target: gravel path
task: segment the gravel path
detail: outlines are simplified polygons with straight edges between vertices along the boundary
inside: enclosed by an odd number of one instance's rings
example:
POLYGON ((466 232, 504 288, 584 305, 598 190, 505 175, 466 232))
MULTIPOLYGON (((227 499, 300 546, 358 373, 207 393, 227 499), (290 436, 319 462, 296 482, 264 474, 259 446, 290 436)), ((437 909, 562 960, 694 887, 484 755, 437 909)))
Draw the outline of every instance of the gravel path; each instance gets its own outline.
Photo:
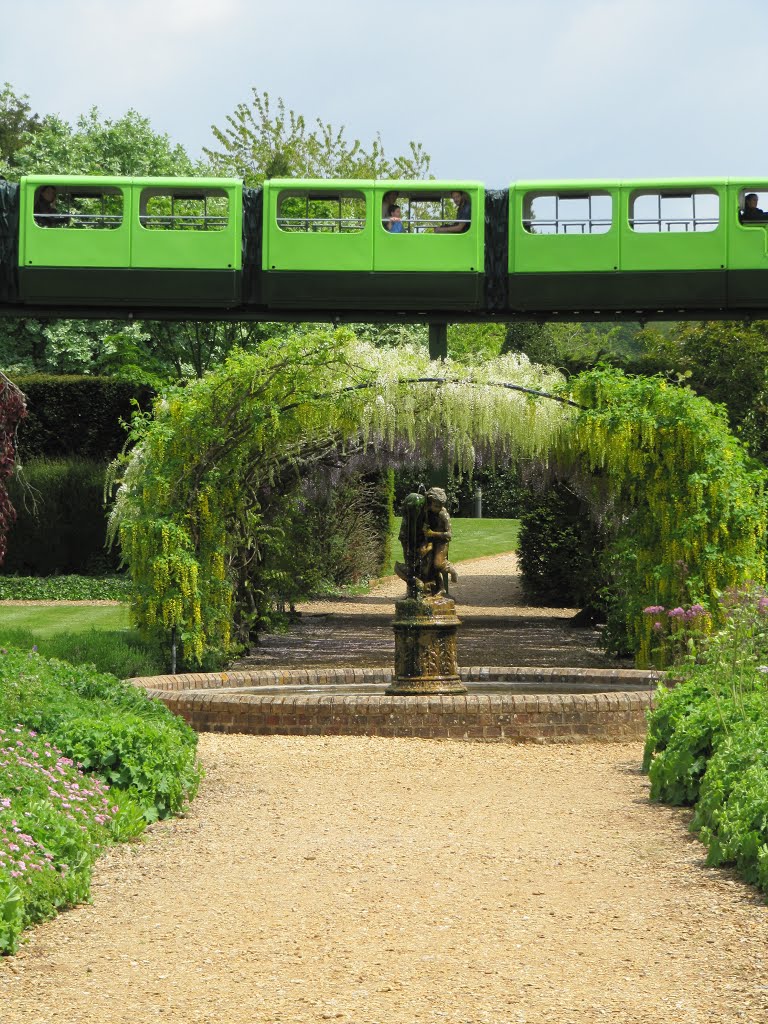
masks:
POLYGON ((702 846, 687 833, 688 814, 648 803, 646 780, 638 773, 639 745, 551 746, 495 746, 368 738, 202 736, 200 749, 209 775, 187 819, 155 825, 143 842, 109 850, 95 873, 94 901, 38 928, 21 954, 0 964, 0 1021, 7 1024, 309 1024, 330 1020, 352 1024, 726 1024, 768 1020, 768 910, 755 892, 723 871, 704 868, 702 846))
MULTIPOLYGON (((186 819, 154 825, 142 841, 108 850, 95 872, 93 905, 80 907, 34 930, 21 953, 0 963, 0 1023, 7 1024, 312 1024, 655 1024, 766 1024, 768 1013, 768 910, 757 893, 727 872, 704 867, 704 848, 687 832, 689 813, 649 804, 639 745, 509 746, 372 738, 203 736, 199 745, 208 776, 186 819)), ((510 555, 463 564, 457 596, 466 634, 478 640, 469 655, 509 656, 509 636, 541 631, 539 647, 527 651, 537 665, 548 644, 569 665, 600 654, 565 632, 571 610, 525 609, 510 555)), ((311 664, 317 658, 367 655, 403 584, 387 580, 369 595, 344 601, 305 606, 309 619, 328 628, 313 635, 305 624, 287 642, 290 655, 311 664), (342 637, 357 637, 357 647, 343 648, 342 637)))
MULTIPOLYGON (((514 552, 501 554, 458 562, 459 583, 451 585, 452 595, 456 602, 458 614, 466 616, 491 615, 502 617, 544 616, 567 619, 578 610, 573 608, 542 608, 526 605, 517 557, 514 552)), ((299 606, 304 611, 314 613, 338 611, 341 605, 348 614, 393 616, 394 612, 392 605, 394 600, 405 596, 405 583, 396 576, 383 578, 368 594, 337 599, 308 602, 299 606)))

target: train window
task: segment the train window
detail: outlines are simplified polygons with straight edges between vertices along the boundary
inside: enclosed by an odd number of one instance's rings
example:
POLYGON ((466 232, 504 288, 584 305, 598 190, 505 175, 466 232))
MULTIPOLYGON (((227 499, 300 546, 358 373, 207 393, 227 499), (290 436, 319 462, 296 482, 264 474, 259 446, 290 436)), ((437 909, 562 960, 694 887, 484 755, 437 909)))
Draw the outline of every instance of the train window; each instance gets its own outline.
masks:
POLYGON ((229 221, 229 197, 224 190, 216 188, 186 188, 172 189, 167 188, 146 188, 142 190, 139 205, 139 221, 144 228, 152 230, 197 231, 218 231, 226 229, 229 221))
POLYGON ((428 191, 420 190, 412 193, 386 192, 382 198, 382 228, 390 232, 415 234, 432 233, 460 234, 469 230, 471 223, 471 199, 467 193, 459 190, 444 190, 428 191))
POLYGON ((669 190, 654 192, 634 192, 630 198, 629 223, 631 229, 639 233, 711 232, 719 226, 719 213, 720 201, 718 193, 710 188, 693 191, 669 190))
POLYGON ((523 226, 529 233, 545 235, 574 234, 578 235, 607 233, 611 229, 613 202, 610 193, 598 191, 594 192, 579 192, 565 191, 557 193, 526 193, 523 202, 523 226))
POLYGON ((363 231, 366 223, 366 200, 363 193, 355 191, 334 192, 330 190, 315 191, 297 190, 285 190, 279 194, 277 208, 277 224, 280 229, 287 232, 318 233, 354 233, 363 231))
POLYGON ((763 185, 742 189, 739 194, 738 217, 740 223, 748 227, 763 225, 764 227, 768 222, 768 193, 763 185))
POLYGON ((47 228, 90 229, 117 229, 122 224, 124 203, 122 191, 118 188, 91 186, 61 186, 42 185, 35 190, 33 213, 34 221, 38 226, 47 228))

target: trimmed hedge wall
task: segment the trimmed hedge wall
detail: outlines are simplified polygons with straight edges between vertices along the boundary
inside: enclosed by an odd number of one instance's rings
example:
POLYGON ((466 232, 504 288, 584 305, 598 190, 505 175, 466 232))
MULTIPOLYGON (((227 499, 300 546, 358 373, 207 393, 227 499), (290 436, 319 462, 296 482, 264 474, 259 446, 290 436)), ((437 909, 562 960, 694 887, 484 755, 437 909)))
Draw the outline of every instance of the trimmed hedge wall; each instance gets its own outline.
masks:
POLYGON ((7 556, 0 572, 7 575, 45 576, 63 574, 97 575, 116 571, 119 561, 119 551, 106 551, 104 547, 107 527, 107 512, 103 505, 103 493, 106 462, 76 458, 59 460, 32 459, 24 467, 24 476, 32 491, 32 495, 22 487, 17 475, 8 480, 8 492, 19 517, 9 531, 7 556), (37 509, 33 509, 31 497, 36 501, 37 509))
POLYGON ((120 420, 130 421, 134 399, 143 408, 148 408, 153 394, 149 388, 111 378, 90 376, 61 376, 36 374, 14 378, 14 383, 26 394, 28 415, 19 429, 19 456, 22 462, 33 457, 61 458, 75 456, 87 459, 110 460, 120 452, 126 439, 126 431, 120 420))
POLYGON ((522 511, 518 552, 525 590, 529 597, 545 605, 582 607, 599 605, 598 593, 603 584, 600 561, 605 541, 591 519, 589 506, 564 483, 555 483, 549 490, 540 493, 529 491, 522 511))

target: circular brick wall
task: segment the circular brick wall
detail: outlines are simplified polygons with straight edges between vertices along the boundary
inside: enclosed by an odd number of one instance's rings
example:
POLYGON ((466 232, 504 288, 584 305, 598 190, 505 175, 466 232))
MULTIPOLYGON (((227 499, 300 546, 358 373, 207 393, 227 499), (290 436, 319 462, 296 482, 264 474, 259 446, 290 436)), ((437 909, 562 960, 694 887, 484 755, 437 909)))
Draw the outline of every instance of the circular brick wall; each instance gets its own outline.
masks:
POLYGON ((336 669, 274 670, 156 677, 132 680, 189 722, 196 730, 254 734, 321 735, 369 735, 511 742, 625 741, 645 738, 646 712, 651 706, 657 678, 652 672, 616 669, 463 668, 460 674, 467 684, 504 682, 504 692, 469 693, 465 695, 392 697, 372 690, 373 684, 388 684, 393 674, 388 669, 336 669), (318 687, 355 683, 360 692, 352 694, 302 693, 307 686, 318 687), (514 692, 516 682, 529 688, 532 682, 540 692, 514 692))

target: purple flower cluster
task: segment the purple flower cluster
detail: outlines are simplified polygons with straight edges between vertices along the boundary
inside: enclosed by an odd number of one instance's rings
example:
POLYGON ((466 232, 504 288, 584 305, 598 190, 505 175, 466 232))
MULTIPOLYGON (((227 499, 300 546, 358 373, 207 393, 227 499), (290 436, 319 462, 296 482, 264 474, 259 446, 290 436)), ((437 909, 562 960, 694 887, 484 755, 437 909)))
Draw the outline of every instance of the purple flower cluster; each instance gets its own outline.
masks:
MULTIPOLYGON (((664 606, 656 605, 649 606, 643 609, 643 614, 656 617, 656 618, 665 615, 670 619, 688 622, 692 621, 700 616, 708 614, 703 606, 697 603, 686 609, 679 606, 668 611, 664 606)), ((661 621, 653 625, 657 625, 661 626, 661 621)))
POLYGON ((109 787, 101 781, 86 777, 75 763, 49 742, 38 739, 36 733, 16 725, 10 733, 0 728, 0 878, 4 873, 22 881, 34 872, 49 870, 66 872, 66 864, 55 864, 54 855, 48 851, 43 843, 29 835, 18 821, 23 818, 29 819, 26 829, 39 832, 34 814, 23 808, 29 804, 30 796, 39 800, 57 815, 61 815, 85 833, 95 826, 106 826, 120 809, 107 797, 109 787))

